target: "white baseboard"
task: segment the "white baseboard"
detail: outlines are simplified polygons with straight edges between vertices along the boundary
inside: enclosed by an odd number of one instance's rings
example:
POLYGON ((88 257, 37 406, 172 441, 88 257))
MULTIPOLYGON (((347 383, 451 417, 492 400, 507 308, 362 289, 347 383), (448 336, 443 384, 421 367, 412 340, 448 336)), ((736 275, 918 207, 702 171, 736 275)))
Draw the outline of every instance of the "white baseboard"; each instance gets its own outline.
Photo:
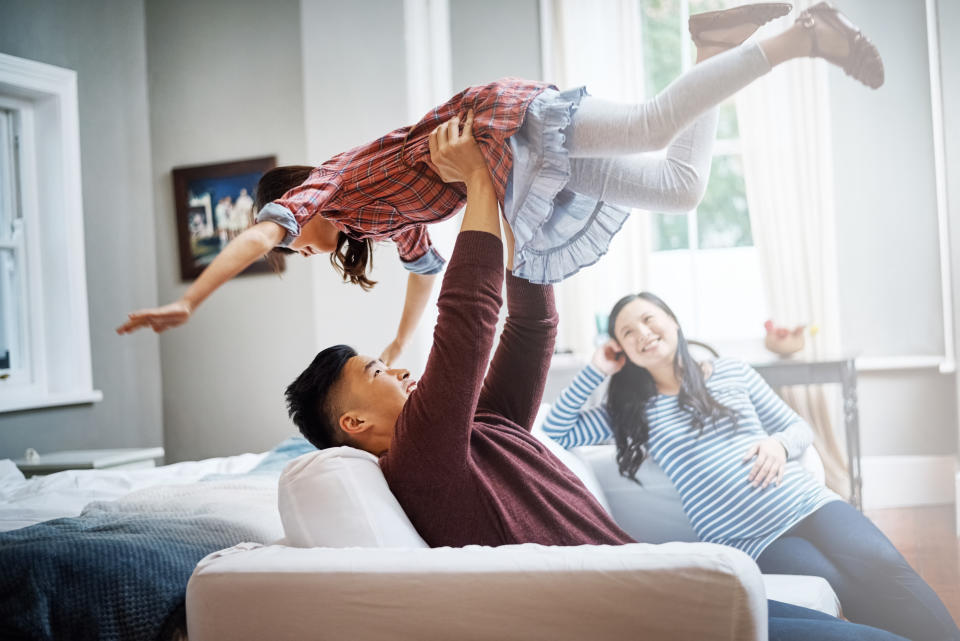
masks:
MULTIPOLYGON (((879 456, 863 457, 861 464, 863 483, 863 509, 872 509, 947 504, 952 504, 960 494, 960 475, 954 455, 940 456, 879 456)), ((960 521, 958 521, 958 532, 960 532, 960 521)))

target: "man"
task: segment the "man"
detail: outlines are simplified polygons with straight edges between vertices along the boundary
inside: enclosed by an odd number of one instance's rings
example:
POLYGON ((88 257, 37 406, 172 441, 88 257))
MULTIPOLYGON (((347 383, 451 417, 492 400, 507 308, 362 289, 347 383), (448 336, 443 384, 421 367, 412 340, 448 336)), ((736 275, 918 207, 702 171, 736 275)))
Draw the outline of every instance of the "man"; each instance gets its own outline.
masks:
MULTIPOLYGON (((495 334, 504 280, 500 223, 496 198, 489 175, 473 139, 468 119, 461 134, 455 118, 431 134, 431 159, 444 180, 465 182, 468 198, 461 231, 445 274, 438 303, 439 314, 432 347, 422 379, 414 381, 407 370, 394 368, 342 345, 325 349, 286 391, 291 416, 306 438, 319 448, 348 444, 378 456, 387 483, 422 538, 432 546, 499 545, 521 543, 552 545, 623 544, 635 542, 620 529, 584 485, 529 432, 540 402, 556 336, 557 315, 551 286, 536 285, 506 274, 508 314, 497 350, 484 377, 495 334)), ((889 633, 848 623, 803 608, 770 602, 770 637, 780 639, 900 639, 889 633)), ((512 269, 512 234, 506 228, 508 269, 512 269)))

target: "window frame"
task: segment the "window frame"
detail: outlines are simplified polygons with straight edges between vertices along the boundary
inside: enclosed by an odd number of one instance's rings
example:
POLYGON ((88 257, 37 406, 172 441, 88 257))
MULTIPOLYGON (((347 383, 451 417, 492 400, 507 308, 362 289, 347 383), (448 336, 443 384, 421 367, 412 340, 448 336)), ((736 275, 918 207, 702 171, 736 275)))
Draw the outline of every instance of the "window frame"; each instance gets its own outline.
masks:
MULTIPOLYGON (((10 354, 11 366, 0 370, 6 388, 13 389, 29 383, 32 379, 34 367, 34 355, 31 349, 30 305, 31 301, 26 258, 28 254, 24 234, 24 224, 21 216, 14 215, 10 226, 16 226, 9 239, 0 240, 0 251, 10 251, 17 267, 16 284, 19 295, 17 300, 28 304, 19 306, 16 310, 3 309, 5 325, 11 324, 17 328, 17 342, 10 354)), ((17 194, 12 204, 14 210, 18 209, 21 201, 20 194, 20 173, 17 166, 21 163, 20 141, 25 138, 24 127, 28 128, 32 131, 32 114, 26 104, 0 95, 0 109, 10 114, 13 122, 11 154, 14 166, 10 168, 13 175, 9 177, 17 194)))
MULTIPOLYGON (((699 229, 699 206, 687 214, 687 247, 674 249, 658 249, 653 246, 654 239, 658 236, 658 231, 651 228, 649 254, 651 273, 657 273, 658 255, 670 253, 689 260, 693 290, 698 288, 700 264, 706 261, 716 261, 717 252, 733 250, 738 254, 751 253, 751 259, 759 265, 759 256, 755 242, 745 246, 714 248, 704 248, 700 246, 699 229)), ((737 345, 741 343, 751 343, 764 335, 763 325, 759 322, 754 330, 735 337, 725 336, 711 336, 705 318, 708 312, 697 303, 698 296, 693 296, 691 315, 682 319, 688 332, 697 338, 726 345, 737 345)), ((692 40, 686 26, 690 13, 689 0, 679 0, 681 73, 686 73, 694 64, 691 58, 692 40)), ((733 138, 719 138, 715 140, 710 162, 724 156, 744 156, 740 136, 733 138)), ((765 294, 761 286, 757 292, 760 298, 755 302, 761 308, 766 309, 765 294)), ((734 261, 741 262, 743 258, 730 254, 734 261)), ((656 218, 651 216, 651 224, 655 225, 656 218)), ((668 302, 669 293, 665 292, 668 302)))
POLYGON ((5 108, 17 111, 20 117, 19 140, 19 178, 21 215, 24 237, 26 274, 23 279, 27 301, 27 321, 24 334, 25 352, 29 358, 29 380, 0 379, 0 413, 101 401, 103 393, 93 388, 85 265, 77 88, 77 72, 0 53, 0 100, 5 108))

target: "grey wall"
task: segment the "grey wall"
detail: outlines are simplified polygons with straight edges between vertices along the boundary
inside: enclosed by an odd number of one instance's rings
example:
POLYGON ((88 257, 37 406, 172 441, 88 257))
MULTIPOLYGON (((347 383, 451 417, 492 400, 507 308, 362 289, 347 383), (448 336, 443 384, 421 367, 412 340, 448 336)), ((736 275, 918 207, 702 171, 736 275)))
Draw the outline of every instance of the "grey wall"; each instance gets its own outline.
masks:
MULTIPOLYGON (((867 357, 933 355, 944 353, 926 22, 923 0, 878 3, 867 0, 842 0, 838 3, 876 43, 885 60, 886 84, 875 93, 848 79, 838 68, 830 71, 841 307, 843 346, 848 353, 867 357)), ((861 373, 859 383, 863 450, 864 455, 935 455, 956 452, 956 393, 951 377, 930 369, 861 373)))
MULTIPOLYGON (((406 63, 403 3, 395 0, 367 0, 361 3, 345 3, 338 0, 302 0, 302 25, 303 41, 302 54, 305 68, 323 71, 304 74, 303 83, 308 160, 314 164, 320 164, 335 154, 375 139, 396 128, 408 125, 406 63)), ((370 292, 343 282, 323 257, 307 260, 314 275, 315 350, 339 343, 349 344, 361 353, 378 356, 395 335, 403 304, 407 273, 400 264, 394 244, 386 242, 375 244, 372 274, 377 284, 370 292)), ((397 364, 415 371, 411 346, 397 364)), ((313 352, 299 355, 299 367, 304 368, 313 356, 313 352)))
MULTIPOLYGON (((159 301, 166 302, 180 297, 188 285, 180 282, 170 171, 172 167, 276 154, 279 164, 301 164, 305 157, 299 3, 295 0, 279 2, 229 1, 147 0, 146 29, 155 206, 159 301)), ((295 432, 285 413, 282 391, 304 366, 304 356, 313 350, 311 276, 303 261, 293 257, 282 280, 273 275, 243 276, 230 281, 200 307, 188 325, 161 335, 165 443, 170 461, 263 450, 295 432)))
POLYGON ((144 8, 142 2, 119 2, 103 0, 37 2, 0 0, 0 52, 78 71, 79 118, 87 280, 94 387, 103 391, 104 401, 91 405, 0 415, 0 457, 20 457, 27 446, 42 452, 64 449, 154 446, 163 444, 159 349, 156 337, 146 334, 122 338, 112 332, 132 309, 156 302, 157 287, 144 33, 144 8))
POLYGON ((486 83, 501 77, 510 76, 532 79, 541 79, 541 66, 539 4, 538 0, 490 0, 480 3, 467 0, 450 0, 452 63, 452 86, 456 92, 469 85, 486 83))
MULTIPOLYGON (((397 127, 407 125, 422 114, 407 114, 407 74, 426 71, 407 69, 403 4, 395 0, 371 0, 361 3, 345 3, 334 0, 302 0, 303 33, 319 34, 323 37, 303 38, 304 65, 308 68, 324 68, 324 73, 305 74, 303 84, 306 107, 307 157, 316 164, 349 147, 369 141, 397 127), (364 48, 353 46, 360 39, 366 39, 364 48)), ((476 3, 454 0, 450 4, 452 82, 453 92, 467 85, 486 82, 507 75, 539 78, 539 30, 536 1, 476 3)), ((406 275, 391 243, 382 243, 375 250, 373 277, 379 284, 369 293, 341 284, 326 262, 313 259, 317 349, 343 341, 364 353, 377 356, 395 334, 403 303, 406 275)), ((431 310, 399 363, 419 375, 431 342, 431 310)), ((451 248, 436 227, 430 232, 447 257, 451 248)))

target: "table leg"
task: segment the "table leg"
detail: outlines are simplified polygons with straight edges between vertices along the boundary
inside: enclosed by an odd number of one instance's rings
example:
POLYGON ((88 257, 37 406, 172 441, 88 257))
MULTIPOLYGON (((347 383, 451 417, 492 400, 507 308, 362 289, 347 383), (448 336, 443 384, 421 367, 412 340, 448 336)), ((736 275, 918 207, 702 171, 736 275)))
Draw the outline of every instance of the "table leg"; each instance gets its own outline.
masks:
POLYGON ((855 362, 851 360, 844 363, 841 368, 844 423, 850 480, 850 501, 857 509, 862 511, 862 483, 857 385, 855 362))

